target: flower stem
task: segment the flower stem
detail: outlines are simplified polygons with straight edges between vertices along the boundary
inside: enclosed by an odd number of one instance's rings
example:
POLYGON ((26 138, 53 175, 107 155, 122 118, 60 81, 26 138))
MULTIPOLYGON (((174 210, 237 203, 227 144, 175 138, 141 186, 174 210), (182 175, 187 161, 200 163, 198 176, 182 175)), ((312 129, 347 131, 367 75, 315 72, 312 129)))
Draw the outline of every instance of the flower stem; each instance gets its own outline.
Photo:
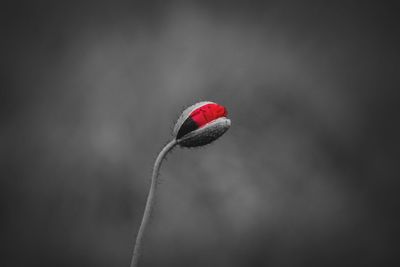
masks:
POLYGON ((158 155, 154 165, 152 174, 150 190, 149 191, 145 208, 141 224, 138 232, 131 262, 130 267, 137 267, 142 248, 142 239, 146 228, 149 222, 150 215, 153 208, 155 192, 157 184, 157 180, 161 164, 166 155, 177 143, 175 138, 167 144, 158 155))

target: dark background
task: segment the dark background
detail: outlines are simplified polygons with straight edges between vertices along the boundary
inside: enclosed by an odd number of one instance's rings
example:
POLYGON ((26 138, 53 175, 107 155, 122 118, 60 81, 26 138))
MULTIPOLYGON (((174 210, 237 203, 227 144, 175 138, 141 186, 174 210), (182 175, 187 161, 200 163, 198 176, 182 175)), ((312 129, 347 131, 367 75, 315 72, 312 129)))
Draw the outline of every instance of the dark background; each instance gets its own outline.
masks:
POLYGON ((400 263, 399 256, 398 140, 399 134, 399 9, 393 4, 351 2, 335 3, 295 1, 291 2, 173 1, 116 2, 112 1, 11 1, 1 3, 0 95, 1 123, 0 141, 1 177, 0 266, 128 266, 147 195, 152 165, 158 152, 170 138, 173 125, 183 108, 200 100, 211 100, 227 106, 232 128, 212 145, 198 149, 175 149, 163 166, 154 213, 145 238, 141 266, 394 266, 400 263))

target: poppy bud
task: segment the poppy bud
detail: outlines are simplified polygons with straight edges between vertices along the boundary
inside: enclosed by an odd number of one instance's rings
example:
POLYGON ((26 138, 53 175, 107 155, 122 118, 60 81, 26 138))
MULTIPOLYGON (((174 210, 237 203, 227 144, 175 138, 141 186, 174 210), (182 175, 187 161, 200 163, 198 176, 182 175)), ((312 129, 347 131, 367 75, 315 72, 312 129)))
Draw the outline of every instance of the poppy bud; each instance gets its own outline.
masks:
POLYGON ((193 147, 202 146, 211 143, 225 133, 229 128, 231 124, 230 120, 226 118, 227 114, 226 108, 216 103, 206 101, 197 103, 184 110, 174 127, 173 134, 176 139, 178 144, 184 147, 193 147))

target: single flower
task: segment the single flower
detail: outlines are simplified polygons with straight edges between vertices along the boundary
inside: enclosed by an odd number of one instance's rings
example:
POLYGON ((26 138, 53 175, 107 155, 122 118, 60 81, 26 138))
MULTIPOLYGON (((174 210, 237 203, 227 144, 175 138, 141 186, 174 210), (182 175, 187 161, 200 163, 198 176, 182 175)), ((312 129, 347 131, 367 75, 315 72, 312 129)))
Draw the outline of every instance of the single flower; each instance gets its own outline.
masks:
POLYGON ((157 183, 157 179, 162 162, 166 155, 170 151, 178 144, 183 147, 195 147, 205 145, 211 143, 225 133, 229 128, 231 124, 230 120, 226 118, 227 114, 226 108, 218 104, 211 102, 200 102, 184 110, 182 114, 179 118, 174 128, 173 133, 174 138, 163 148, 157 157, 153 169, 150 188, 143 216, 136 239, 135 245, 130 267, 137 267, 142 248, 142 241, 145 230, 149 222, 151 211, 153 206, 157 183))
POLYGON ((193 147, 202 146, 210 143, 217 139, 229 129, 231 122, 227 117, 227 112, 226 108, 213 102, 204 101, 195 104, 184 110, 182 114, 175 125, 173 132, 173 136, 176 138, 178 145, 185 147, 193 147))

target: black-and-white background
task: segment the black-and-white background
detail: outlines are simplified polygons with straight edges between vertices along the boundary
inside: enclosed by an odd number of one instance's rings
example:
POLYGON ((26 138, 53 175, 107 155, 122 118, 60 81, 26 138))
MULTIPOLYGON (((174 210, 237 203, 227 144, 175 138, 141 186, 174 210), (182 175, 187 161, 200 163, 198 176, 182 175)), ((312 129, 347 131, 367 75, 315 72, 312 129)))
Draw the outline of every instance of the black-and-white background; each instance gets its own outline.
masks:
POLYGON ((393 266, 399 263, 398 139, 399 135, 399 45, 398 10, 394 4, 351 2, 331 4, 323 2, 235 1, 132 1, 123 3, 111 1, 11 1, 1 4, 0 108, 1 112, 0 153, 1 160, 0 203, 1 266, 128 266, 147 195, 153 161, 163 145, 170 140, 172 127, 183 108, 200 100, 211 100, 226 106, 232 121, 232 128, 212 145, 199 149, 175 149, 163 165, 152 220, 145 237, 141 266, 393 266))

